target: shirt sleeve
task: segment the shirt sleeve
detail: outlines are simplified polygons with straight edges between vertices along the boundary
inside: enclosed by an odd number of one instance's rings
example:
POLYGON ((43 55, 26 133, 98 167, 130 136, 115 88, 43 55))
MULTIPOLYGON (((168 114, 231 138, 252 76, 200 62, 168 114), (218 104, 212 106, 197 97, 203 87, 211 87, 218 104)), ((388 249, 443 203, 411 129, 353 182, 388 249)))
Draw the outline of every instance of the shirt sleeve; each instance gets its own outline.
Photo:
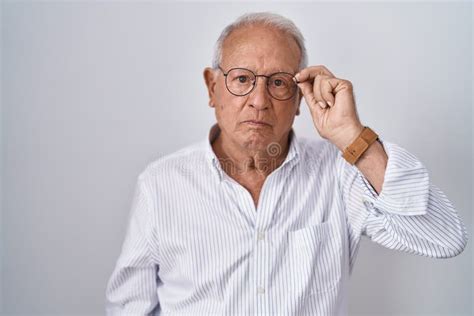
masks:
POLYGON ((115 267, 106 287, 106 315, 114 316, 123 315, 148 315, 160 308, 157 293, 157 287, 159 280, 157 276, 158 268, 158 261, 155 254, 156 250, 150 241, 152 223, 150 212, 151 202, 147 190, 145 181, 139 176, 136 186, 130 214, 129 213, 127 230, 120 254, 115 267))
POLYGON ((358 168, 344 160, 339 150, 338 156, 342 169, 340 188, 342 193, 349 224, 351 252, 354 256, 361 235, 367 236, 373 241, 387 248, 435 258, 446 258, 453 257, 461 253, 467 244, 467 234, 465 226, 454 207, 443 192, 430 181, 429 173, 425 167, 415 156, 396 144, 378 138, 386 152, 388 159, 382 190, 379 195, 358 168))

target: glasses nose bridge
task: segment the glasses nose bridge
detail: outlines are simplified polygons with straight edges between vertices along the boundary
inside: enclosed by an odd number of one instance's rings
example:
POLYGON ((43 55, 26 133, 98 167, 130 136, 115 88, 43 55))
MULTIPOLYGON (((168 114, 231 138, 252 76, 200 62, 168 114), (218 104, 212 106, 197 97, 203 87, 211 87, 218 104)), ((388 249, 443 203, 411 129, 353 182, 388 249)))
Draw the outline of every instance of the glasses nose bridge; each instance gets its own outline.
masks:
POLYGON ((256 84, 258 77, 262 77, 267 78, 267 85, 268 83, 268 78, 269 80, 271 76, 265 75, 254 75, 255 77, 254 85, 256 85, 256 84))
POLYGON ((252 89, 249 93, 255 92, 254 91, 257 85, 257 80, 259 77, 263 77, 267 79, 266 82, 265 87, 266 93, 268 93, 271 97, 271 94, 269 90, 269 80, 271 76, 261 74, 259 75, 254 74, 255 80, 254 80, 252 89))

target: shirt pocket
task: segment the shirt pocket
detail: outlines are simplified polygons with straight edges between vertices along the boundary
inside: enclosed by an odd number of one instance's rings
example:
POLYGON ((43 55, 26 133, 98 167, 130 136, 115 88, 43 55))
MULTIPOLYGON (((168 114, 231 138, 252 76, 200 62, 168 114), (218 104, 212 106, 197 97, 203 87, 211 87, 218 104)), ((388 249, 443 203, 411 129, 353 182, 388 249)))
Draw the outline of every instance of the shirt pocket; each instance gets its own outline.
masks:
POLYGON ((288 245, 289 265, 290 275, 292 280, 290 289, 302 298, 319 293, 325 293, 333 290, 337 288, 341 275, 340 248, 333 236, 333 229, 330 223, 326 221, 322 223, 308 226, 297 230, 288 232, 288 245))

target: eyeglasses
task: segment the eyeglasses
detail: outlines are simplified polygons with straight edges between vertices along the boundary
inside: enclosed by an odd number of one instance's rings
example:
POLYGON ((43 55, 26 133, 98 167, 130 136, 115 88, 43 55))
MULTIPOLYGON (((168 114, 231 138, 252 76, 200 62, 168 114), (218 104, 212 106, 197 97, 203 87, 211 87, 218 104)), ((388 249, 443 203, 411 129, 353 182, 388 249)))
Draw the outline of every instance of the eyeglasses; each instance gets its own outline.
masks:
POLYGON ((267 82, 266 87, 269 94, 274 98, 281 101, 288 100, 294 96, 297 90, 297 86, 294 80, 294 75, 286 72, 279 72, 269 75, 271 76, 261 75, 257 75, 250 70, 243 68, 232 68, 226 73, 219 65, 218 67, 223 73, 225 77, 225 82, 227 90, 232 94, 236 96, 244 96, 252 92, 256 85, 257 77, 263 77, 267 78, 267 82))

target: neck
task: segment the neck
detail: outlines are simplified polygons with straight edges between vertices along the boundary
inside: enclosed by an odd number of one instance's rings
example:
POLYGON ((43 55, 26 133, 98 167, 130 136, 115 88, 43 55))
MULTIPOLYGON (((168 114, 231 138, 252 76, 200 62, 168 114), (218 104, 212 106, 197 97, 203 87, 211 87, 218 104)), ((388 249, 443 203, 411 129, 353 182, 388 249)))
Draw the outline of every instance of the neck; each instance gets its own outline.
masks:
POLYGON ((286 133, 282 139, 277 142, 272 143, 261 149, 248 149, 234 143, 221 131, 217 139, 213 142, 212 146, 219 160, 224 171, 232 177, 236 177, 239 174, 257 174, 261 176, 266 177, 283 163, 289 151, 289 133, 286 133))

